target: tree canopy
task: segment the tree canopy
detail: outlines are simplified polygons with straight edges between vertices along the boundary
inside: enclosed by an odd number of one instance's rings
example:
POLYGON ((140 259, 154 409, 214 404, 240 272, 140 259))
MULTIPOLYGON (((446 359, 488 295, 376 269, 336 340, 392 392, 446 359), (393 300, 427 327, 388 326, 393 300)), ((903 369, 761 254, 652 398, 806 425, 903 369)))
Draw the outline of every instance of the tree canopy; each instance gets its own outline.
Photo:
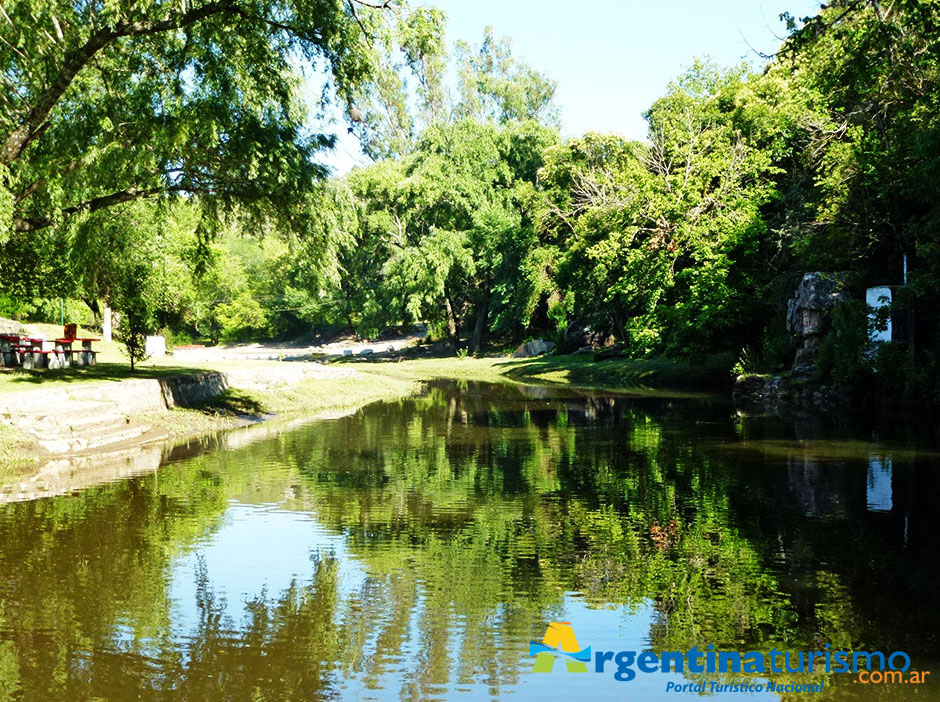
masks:
POLYGON ((349 102, 374 73, 372 30, 387 22, 386 9, 369 6, 359 0, 292 0, 285 2, 226 0, 199 2, 65 2, 49 0, 25 0, 4 6, 0 20, 0 186, 0 241, 77 221, 100 210, 140 198, 175 192, 200 197, 204 216, 216 216, 237 202, 255 215, 294 225, 313 183, 327 174, 316 155, 332 143, 332 136, 311 131, 298 89, 300 60, 329 72, 328 90, 349 102))

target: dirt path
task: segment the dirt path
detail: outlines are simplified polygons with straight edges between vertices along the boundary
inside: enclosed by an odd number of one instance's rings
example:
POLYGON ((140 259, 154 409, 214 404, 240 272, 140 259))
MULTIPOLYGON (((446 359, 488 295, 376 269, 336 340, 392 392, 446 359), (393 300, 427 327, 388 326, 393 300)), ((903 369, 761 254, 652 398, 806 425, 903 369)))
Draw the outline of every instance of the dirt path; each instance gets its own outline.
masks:
POLYGON ((414 346, 423 340, 428 332, 422 326, 409 333, 384 336, 379 340, 368 341, 347 337, 339 338, 329 343, 306 345, 267 343, 257 343, 237 345, 178 347, 173 351, 173 358, 185 363, 209 363, 221 361, 282 360, 305 360, 321 356, 352 355, 397 351, 414 346))

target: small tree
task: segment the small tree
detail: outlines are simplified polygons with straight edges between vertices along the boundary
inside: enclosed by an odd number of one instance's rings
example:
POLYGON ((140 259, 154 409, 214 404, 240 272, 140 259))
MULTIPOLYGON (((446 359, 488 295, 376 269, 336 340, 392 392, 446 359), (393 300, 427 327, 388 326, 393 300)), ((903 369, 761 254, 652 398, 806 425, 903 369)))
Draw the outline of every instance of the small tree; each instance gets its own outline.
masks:
POLYGON ((146 359, 146 338, 153 328, 154 318, 152 309, 145 293, 149 270, 146 264, 138 261, 127 265, 117 277, 117 284, 112 296, 112 306, 120 310, 121 314, 120 337, 130 361, 132 373, 137 363, 146 359))

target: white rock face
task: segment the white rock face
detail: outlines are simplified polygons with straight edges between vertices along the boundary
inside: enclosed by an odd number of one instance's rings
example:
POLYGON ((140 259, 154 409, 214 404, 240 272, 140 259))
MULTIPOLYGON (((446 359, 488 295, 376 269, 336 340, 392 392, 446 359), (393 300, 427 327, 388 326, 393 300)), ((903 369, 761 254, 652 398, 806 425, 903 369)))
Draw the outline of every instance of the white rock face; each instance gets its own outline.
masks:
POLYGON ((809 272, 804 275, 793 297, 789 300, 786 321, 787 330, 795 336, 799 345, 794 361, 793 370, 803 375, 810 374, 814 370, 819 341, 830 331, 832 310, 846 298, 845 285, 846 273, 809 272))

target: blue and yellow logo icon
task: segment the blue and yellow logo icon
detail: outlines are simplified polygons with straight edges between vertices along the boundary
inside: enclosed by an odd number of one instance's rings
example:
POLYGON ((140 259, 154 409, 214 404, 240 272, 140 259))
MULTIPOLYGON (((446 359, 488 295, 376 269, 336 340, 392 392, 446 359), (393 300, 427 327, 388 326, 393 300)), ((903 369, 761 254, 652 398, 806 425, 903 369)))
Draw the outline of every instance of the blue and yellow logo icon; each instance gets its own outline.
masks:
POLYGON ((568 672, 588 672, 587 664, 591 659, 591 646, 579 651, 578 643, 570 622, 549 622, 542 642, 530 641, 530 657, 536 657, 533 672, 551 672, 557 658, 565 661, 568 672))

